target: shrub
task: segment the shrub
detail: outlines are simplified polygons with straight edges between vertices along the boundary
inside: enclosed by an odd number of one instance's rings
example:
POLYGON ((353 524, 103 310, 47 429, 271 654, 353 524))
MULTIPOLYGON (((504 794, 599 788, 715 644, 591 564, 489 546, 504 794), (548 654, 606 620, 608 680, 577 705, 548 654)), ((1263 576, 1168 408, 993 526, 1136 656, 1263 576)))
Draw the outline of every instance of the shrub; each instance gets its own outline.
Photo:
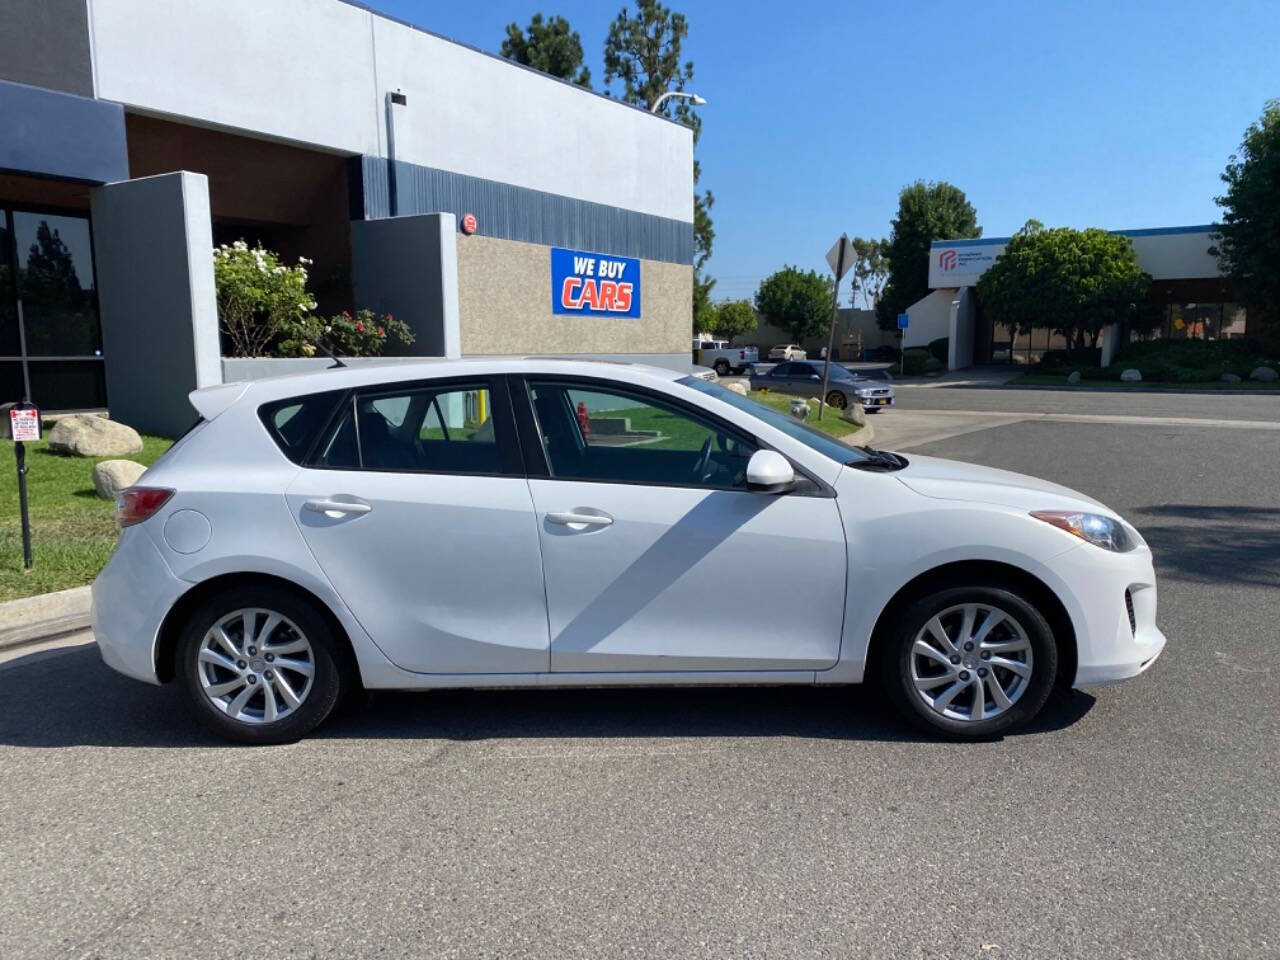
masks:
POLYGON ((913 347, 905 350, 902 355, 902 374, 909 376, 921 376, 927 371, 927 365, 930 360, 935 360, 928 352, 927 348, 913 347))
POLYGON ((944 367, 949 360, 949 337, 944 337, 933 340, 929 343, 927 348, 932 357, 937 359, 944 367))
POLYGON ((288 326, 286 338, 277 345, 277 352, 282 356, 299 356, 310 357, 327 351, 338 356, 352 357, 381 355, 390 339, 405 345, 414 343, 414 337, 406 324, 389 314, 378 316, 368 309, 358 311, 354 316, 347 311, 327 319, 310 315, 288 326))
POLYGON ((270 344, 285 334, 287 326, 304 321, 317 304, 306 288, 308 259, 300 258, 295 267, 285 266, 276 254, 259 246, 251 249, 242 239, 229 246, 224 244, 214 249, 213 256, 218 316, 221 328, 228 338, 233 356, 242 357, 260 356, 270 344))
POLYGON ((1268 362, 1261 348, 1250 340, 1162 340, 1129 343, 1117 356, 1109 369, 1117 378, 1124 369, 1133 368, 1141 372, 1144 380, 1182 383, 1216 381, 1225 373, 1234 373, 1245 379, 1257 365, 1268 362))

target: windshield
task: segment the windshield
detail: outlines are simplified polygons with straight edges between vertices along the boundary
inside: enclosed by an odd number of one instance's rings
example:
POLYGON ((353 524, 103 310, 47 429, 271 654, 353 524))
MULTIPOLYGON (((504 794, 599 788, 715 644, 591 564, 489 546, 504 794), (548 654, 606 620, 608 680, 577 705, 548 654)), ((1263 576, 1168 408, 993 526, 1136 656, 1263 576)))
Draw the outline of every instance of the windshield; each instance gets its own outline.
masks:
POLYGON ((833 438, 782 413, 714 383, 695 377, 685 377, 677 382, 720 400, 761 420, 817 452, 839 463, 845 464, 856 463, 868 459, 868 455, 856 448, 844 444, 833 438))

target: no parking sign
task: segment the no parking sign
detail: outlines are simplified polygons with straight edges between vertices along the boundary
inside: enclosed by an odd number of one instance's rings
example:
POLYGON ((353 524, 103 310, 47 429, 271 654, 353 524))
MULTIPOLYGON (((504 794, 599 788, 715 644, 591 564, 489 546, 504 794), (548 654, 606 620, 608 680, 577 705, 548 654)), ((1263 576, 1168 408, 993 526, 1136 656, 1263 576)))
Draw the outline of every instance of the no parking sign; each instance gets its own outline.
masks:
POLYGON ((15 442, 32 442, 39 441, 41 437, 39 413, 35 407, 25 407, 12 406, 9 410, 11 437, 15 442))

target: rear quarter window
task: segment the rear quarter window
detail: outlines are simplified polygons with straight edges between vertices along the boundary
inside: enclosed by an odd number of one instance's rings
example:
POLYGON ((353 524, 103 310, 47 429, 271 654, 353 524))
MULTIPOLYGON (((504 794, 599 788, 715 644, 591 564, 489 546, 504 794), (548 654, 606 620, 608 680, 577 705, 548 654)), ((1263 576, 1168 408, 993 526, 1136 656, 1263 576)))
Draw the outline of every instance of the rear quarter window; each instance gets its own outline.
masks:
POLYGON ((336 406, 346 391, 330 391, 276 401, 262 405, 259 409, 259 417, 274 441, 289 460, 300 465, 331 418, 336 406))

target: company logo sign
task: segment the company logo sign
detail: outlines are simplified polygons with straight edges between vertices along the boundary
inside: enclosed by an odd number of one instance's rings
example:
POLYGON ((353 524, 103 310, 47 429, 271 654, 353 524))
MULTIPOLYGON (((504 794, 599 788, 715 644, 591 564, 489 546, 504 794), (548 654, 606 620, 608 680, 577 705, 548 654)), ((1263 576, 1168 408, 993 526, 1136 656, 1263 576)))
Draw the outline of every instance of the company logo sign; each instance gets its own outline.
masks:
POLYGON ((639 259, 558 248, 551 248, 552 313, 558 315, 568 315, 636 318, 641 316, 641 265, 639 259))
POLYGON ((939 266, 941 270, 946 272, 953 271, 957 265, 957 251, 948 249, 941 252, 939 256, 939 266))

